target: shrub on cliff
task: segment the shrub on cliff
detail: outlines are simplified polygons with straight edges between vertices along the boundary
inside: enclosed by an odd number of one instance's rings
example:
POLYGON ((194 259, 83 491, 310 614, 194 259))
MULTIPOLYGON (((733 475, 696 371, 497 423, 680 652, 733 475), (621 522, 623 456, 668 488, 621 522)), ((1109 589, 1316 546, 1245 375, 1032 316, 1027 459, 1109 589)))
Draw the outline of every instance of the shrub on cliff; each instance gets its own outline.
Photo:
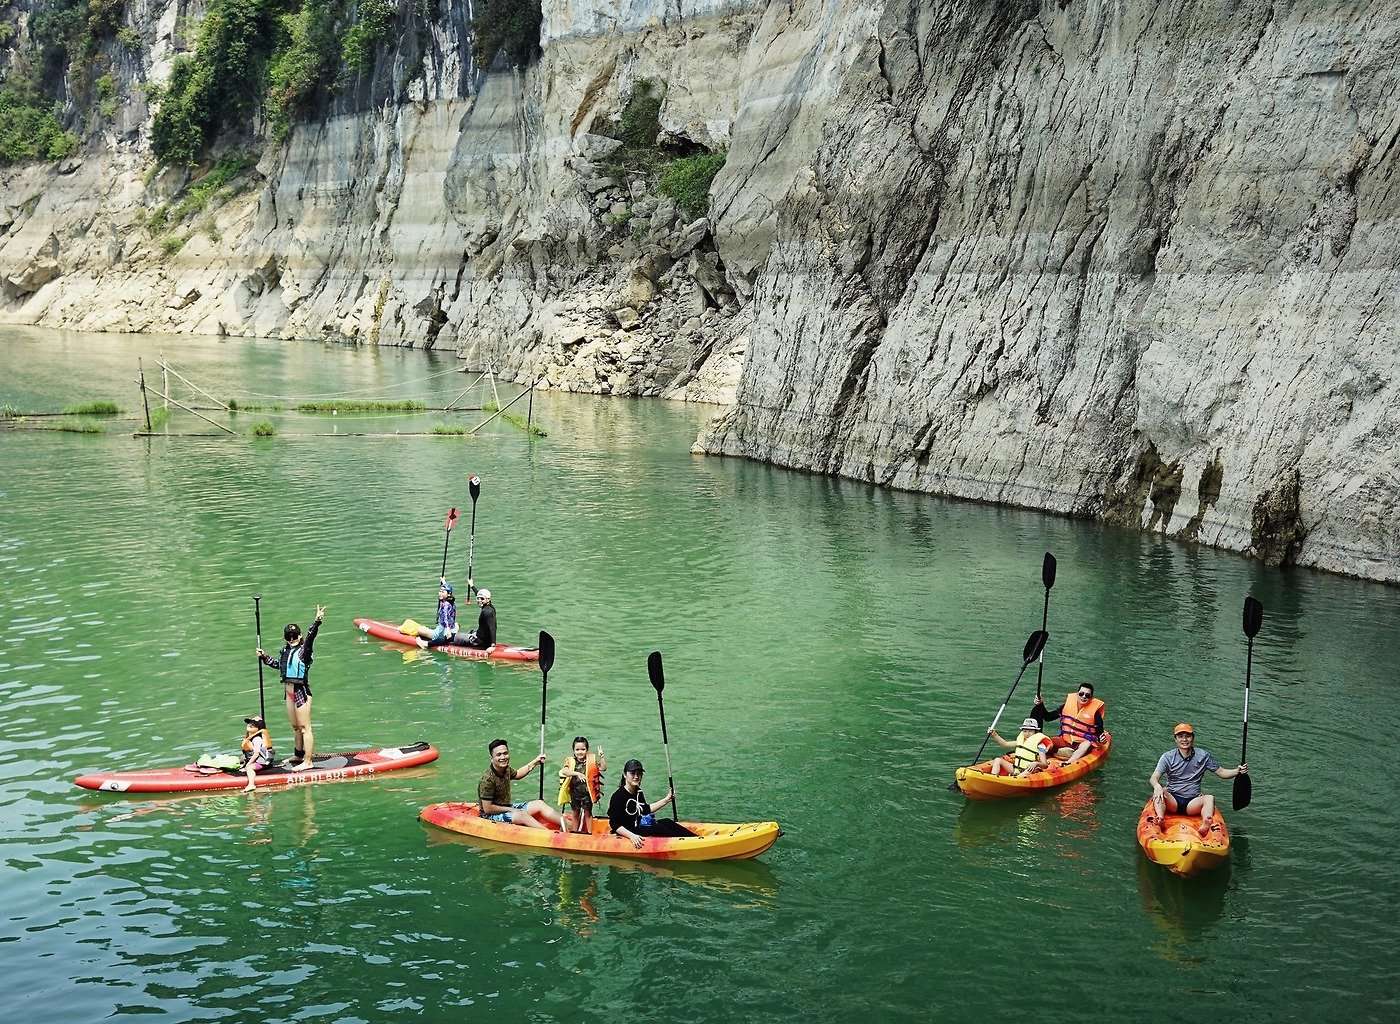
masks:
POLYGON ((712 153, 703 153, 674 160, 662 173, 656 187, 658 193, 672 198, 680 211, 692 221, 708 214, 710 187, 716 175, 725 162, 728 153, 721 151, 712 153))
POLYGON ((65 131, 52 112, 27 103, 18 95, 8 90, 0 91, 0 166, 39 159, 60 159, 72 153, 77 147, 78 141, 74 135, 65 131))
POLYGON ((341 51, 342 59, 347 68, 360 72, 369 71, 373 65, 375 49, 379 41, 387 35, 398 19, 398 4, 392 0, 361 0, 357 8, 355 21, 346 32, 341 51))
POLYGON ((293 120, 313 115, 319 100, 334 82, 338 74, 341 42, 335 28, 341 5, 339 0, 306 0, 297 11, 282 15, 279 20, 280 42, 269 66, 268 117, 275 139, 285 139, 293 120))
POLYGON ((477 0, 472 11, 473 56, 478 68, 488 69, 500 54, 504 54, 509 63, 516 65, 527 64, 540 54, 539 38, 543 18, 541 0, 477 0))

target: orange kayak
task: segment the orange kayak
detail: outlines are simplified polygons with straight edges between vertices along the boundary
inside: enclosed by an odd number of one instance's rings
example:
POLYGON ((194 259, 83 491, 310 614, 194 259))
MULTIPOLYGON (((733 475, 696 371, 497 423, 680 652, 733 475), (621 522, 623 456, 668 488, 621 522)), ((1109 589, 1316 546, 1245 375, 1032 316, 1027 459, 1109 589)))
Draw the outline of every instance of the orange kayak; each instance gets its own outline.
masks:
POLYGON ((989 800, 1032 795, 1076 781, 1100 767, 1108 757, 1112 742, 1112 735, 1107 735, 1101 747, 1097 747, 1073 764, 1054 767, 1019 777, 989 774, 993 759, 974 765, 957 769, 955 777, 958 787, 969 800, 989 800))
POLYGON ((427 806, 418 814, 421 820, 446 830, 510 845, 559 851, 644 859, 687 861, 745 859, 759 856, 773 845, 780 833, 778 822, 727 824, 683 822, 698 835, 694 837, 646 837, 640 850, 635 848, 630 841, 610 833, 607 818, 594 818, 592 834, 559 832, 491 821, 482 818, 476 803, 445 802, 427 806))
POLYGON ((1140 816, 1137 829, 1138 841, 1150 860, 1181 876, 1188 876, 1219 866, 1228 858, 1230 843, 1229 831, 1217 805, 1210 822, 1209 834, 1204 838, 1199 834, 1200 816, 1167 814, 1164 823, 1155 819, 1153 803, 1150 798, 1140 816))

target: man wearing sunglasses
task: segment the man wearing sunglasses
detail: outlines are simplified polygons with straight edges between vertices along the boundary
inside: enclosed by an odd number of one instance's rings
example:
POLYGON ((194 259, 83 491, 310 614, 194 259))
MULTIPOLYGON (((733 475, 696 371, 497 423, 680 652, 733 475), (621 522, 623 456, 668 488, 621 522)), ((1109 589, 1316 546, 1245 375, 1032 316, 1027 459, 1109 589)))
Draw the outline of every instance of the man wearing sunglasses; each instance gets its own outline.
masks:
POLYGON ((1051 738, 1057 750, 1073 748, 1065 760, 1065 764, 1071 764, 1083 757, 1095 746, 1102 743, 1106 735, 1104 723, 1104 702, 1094 697, 1094 686, 1083 682, 1074 693, 1068 694, 1062 706, 1048 711, 1038 695, 1031 714, 1043 723, 1049 718, 1058 716, 1060 721, 1060 736, 1051 738))

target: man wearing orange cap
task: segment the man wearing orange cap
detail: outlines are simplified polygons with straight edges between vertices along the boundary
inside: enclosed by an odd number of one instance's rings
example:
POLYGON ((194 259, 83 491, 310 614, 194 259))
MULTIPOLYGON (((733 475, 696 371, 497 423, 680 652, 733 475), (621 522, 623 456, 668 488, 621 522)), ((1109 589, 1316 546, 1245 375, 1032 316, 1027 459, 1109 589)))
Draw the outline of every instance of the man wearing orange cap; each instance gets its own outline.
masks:
POLYGON ((1201 813, 1200 835, 1204 838, 1208 834, 1215 807, 1214 795, 1202 793, 1201 781, 1208 770, 1221 779, 1229 779, 1249 771, 1246 763, 1234 769, 1223 769, 1208 751, 1194 748, 1194 728, 1188 723, 1179 723, 1174 730, 1175 748, 1163 753, 1150 780, 1153 790, 1153 802, 1158 822, 1168 813, 1186 815, 1201 813), (1165 775, 1166 786, 1162 781, 1165 775))

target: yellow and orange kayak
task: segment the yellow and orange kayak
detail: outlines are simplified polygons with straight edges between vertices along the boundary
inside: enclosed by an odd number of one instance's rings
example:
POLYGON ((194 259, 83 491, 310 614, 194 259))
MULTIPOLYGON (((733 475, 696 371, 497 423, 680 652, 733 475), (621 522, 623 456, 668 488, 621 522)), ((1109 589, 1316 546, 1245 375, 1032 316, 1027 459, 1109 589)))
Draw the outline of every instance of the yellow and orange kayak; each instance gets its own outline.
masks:
POLYGON ((1137 829, 1138 841, 1150 860, 1181 876, 1188 876, 1219 866, 1228 858, 1230 843, 1229 831, 1217 805, 1210 822, 1209 834, 1203 838, 1199 832, 1200 816, 1167 814, 1163 823, 1155 818, 1153 804, 1150 798, 1140 816, 1137 829))
POLYGON ((482 818, 475 803, 446 802, 424 806, 419 815, 421 820, 446 830, 510 845, 560 851, 654 860, 699 861, 753 858, 768 850, 780 835, 779 824, 773 821, 735 824, 683 822, 698 835, 694 837, 646 837, 640 849, 634 848, 630 841, 610 833, 607 818, 594 818, 592 834, 558 832, 490 821, 482 818))
POLYGON ((989 800, 1032 795, 1076 781, 1100 767, 1108 757, 1112 742, 1112 736, 1107 734, 1102 746, 1093 749, 1081 759, 1071 764, 1058 766, 1019 777, 991 775, 990 770, 993 759, 974 765, 957 769, 955 777, 958 787, 969 800, 989 800))

